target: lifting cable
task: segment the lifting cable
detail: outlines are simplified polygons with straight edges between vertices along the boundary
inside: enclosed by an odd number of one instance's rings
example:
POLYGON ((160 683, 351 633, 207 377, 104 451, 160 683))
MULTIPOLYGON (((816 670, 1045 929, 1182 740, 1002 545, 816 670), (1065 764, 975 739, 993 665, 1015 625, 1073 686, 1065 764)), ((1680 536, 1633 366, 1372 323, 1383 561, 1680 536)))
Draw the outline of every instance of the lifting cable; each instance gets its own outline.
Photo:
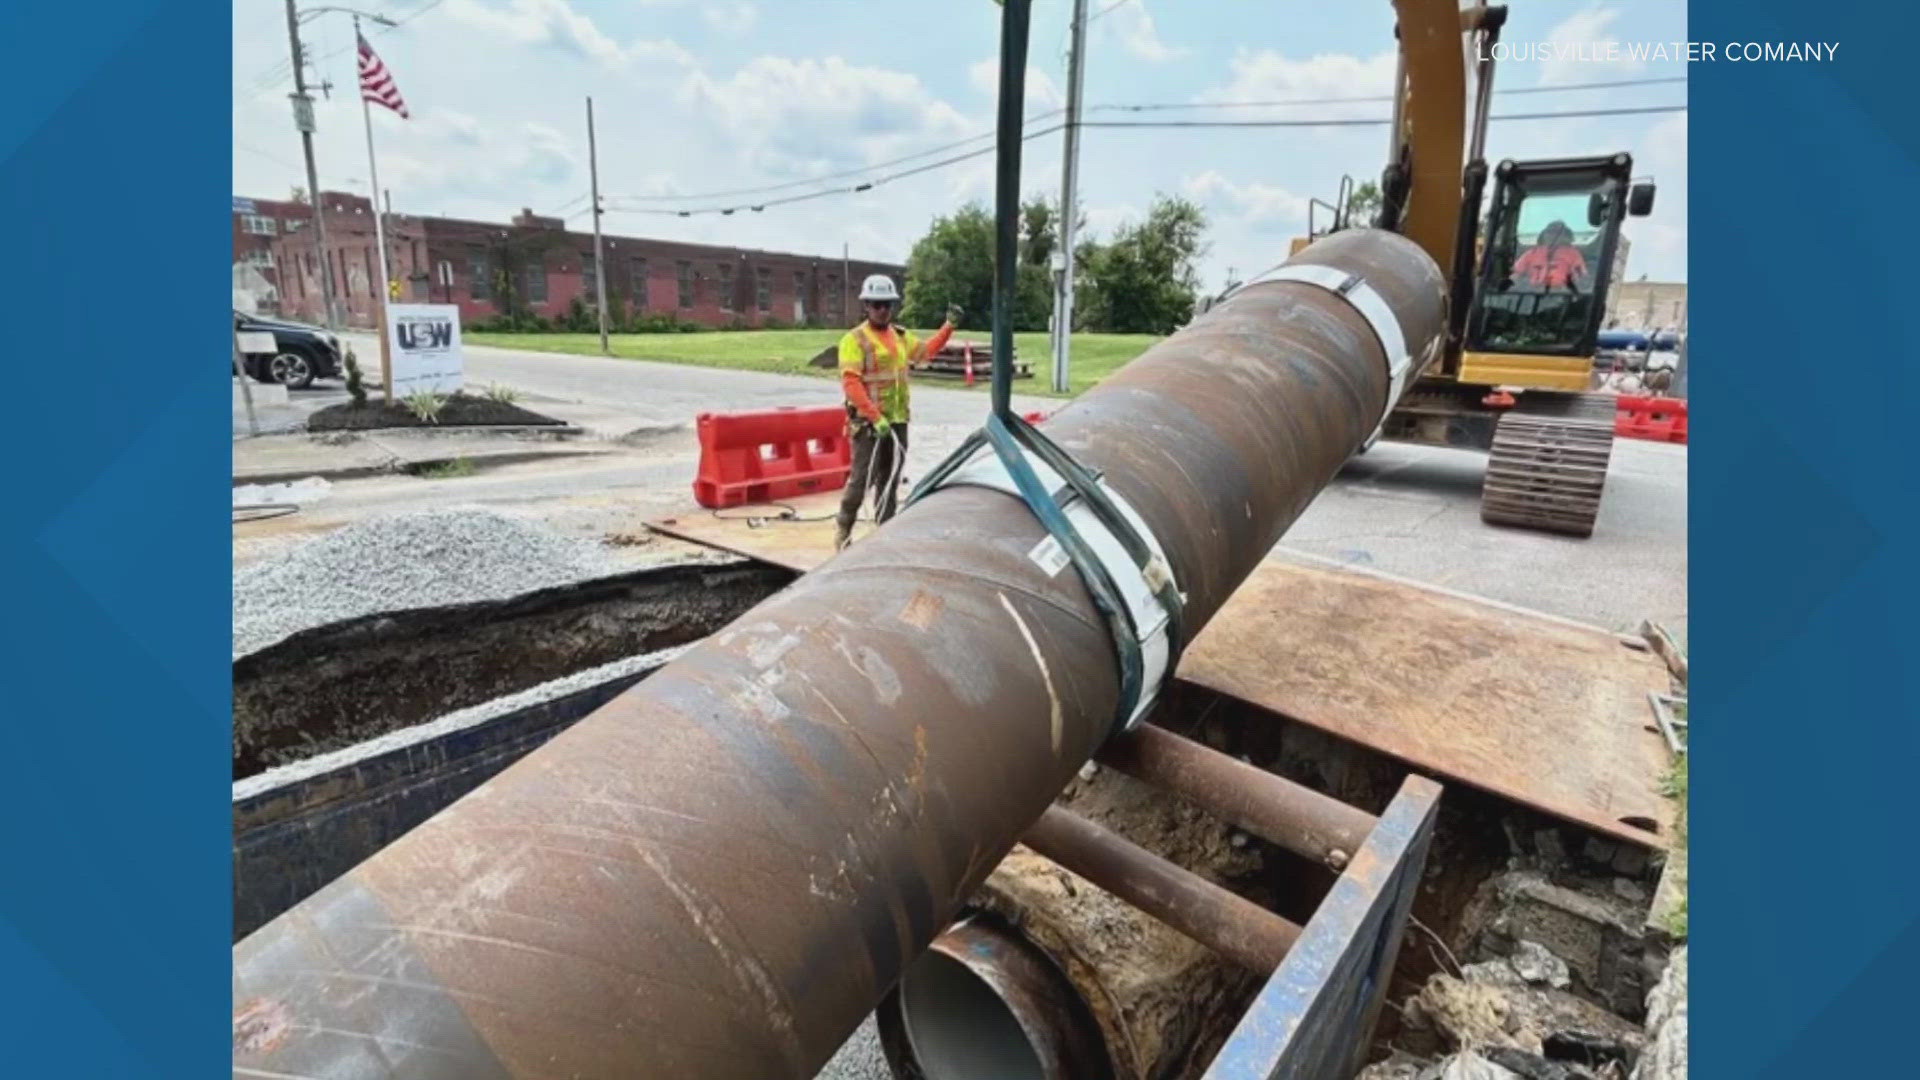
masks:
POLYGON ((1016 284, 1022 113, 1031 0, 1003 0, 997 141, 995 277, 992 304, 991 410, 983 428, 973 434, 915 487, 906 501, 909 506, 949 482, 994 487, 1020 497, 1080 575, 1109 630, 1116 649, 1121 680, 1119 705, 1111 733, 1118 733, 1136 724, 1153 700, 1185 641, 1182 626, 1183 599, 1165 560, 1143 523, 1101 483, 1101 478, 1011 409, 1012 352, 1011 308, 1016 284), (1076 502, 1085 506, 1081 522, 1103 530, 1119 547, 1104 558, 1068 515, 1076 502), (1137 574, 1135 597, 1150 595, 1164 616, 1149 624, 1153 613, 1130 601, 1120 575, 1137 574), (986 458, 976 468, 967 468, 983 447, 991 447, 998 463, 986 458), (1035 467, 1034 458, 1056 477, 1059 486, 1051 488, 1035 467), (1164 634, 1164 645, 1150 657, 1145 643, 1164 634))

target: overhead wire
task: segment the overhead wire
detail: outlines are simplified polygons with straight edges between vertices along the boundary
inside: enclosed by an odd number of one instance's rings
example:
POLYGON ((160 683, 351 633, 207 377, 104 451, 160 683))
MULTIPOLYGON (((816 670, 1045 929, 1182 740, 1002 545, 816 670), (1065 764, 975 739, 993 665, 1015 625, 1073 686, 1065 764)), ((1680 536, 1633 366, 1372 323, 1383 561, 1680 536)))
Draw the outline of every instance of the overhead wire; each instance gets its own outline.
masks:
MULTIPOLYGON (((992 145, 899 172, 875 177, 860 184, 824 189, 758 203, 688 208, 612 207, 606 212, 676 217, 716 215, 729 216, 743 211, 758 213, 770 208, 841 195, 857 194, 901 179, 957 164, 995 151, 992 145)), ((1292 128, 1359 127, 1384 126, 1393 122, 1388 118, 1325 118, 1296 120, 1191 121, 1080 121, 1081 127, 1109 129, 1292 128)), ((1688 105, 1671 105, 1527 113, 1496 114, 1488 118, 1492 121, 1518 121, 1686 112, 1688 105)), ((1066 124, 1058 124, 1022 135, 1024 142, 1065 129, 1066 124)))
MULTIPOLYGON (((859 175, 926 157, 994 137, 992 132, 986 132, 897 158, 798 180, 763 186, 696 193, 678 194, 625 195, 605 194, 602 199, 634 202, 685 201, 768 193, 816 184, 824 181, 859 175)), ((1030 115, 1025 123, 1033 123, 1063 114, 1064 107, 1030 115)))
MULTIPOLYGON (((253 84, 252 93, 267 90, 292 76, 292 57, 283 57, 262 71, 253 84)), ((370 36, 381 36, 440 6, 445 0, 428 0, 421 6, 394 20, 393 26, 378 26, 370 36)), ((356 47, 354 42, 308 58, 308 62, 317 65, 324 61, 338 56, 356 47)))
MULTIPOLYGON (((973 136, 893 159, 808 178, 761 186, 692 193, 633 195, 603 194, 602 200, 633 203, 686 202, 774 192, 804 187, 835 179, 865 174, 991 138, 993 132, 984 132, 973 136)), ((1083 106, 1083 112, 1106 111, 1148 111, 1239 108, 1389 102, 1392 95, 1309 97, 1263 101, 1176 103, 1118 103, 1083 106)), ((1686 77, 1662 77, 1562 84, 1550 87, 1496 89, 1495 95, 1602 89, 1684 82, 1686 77)), ((1030 115, 1026 122, 1031 124, 1064 114, 1064 107, 1030 115)), ((1385 120, 1365 120, 1364 123, 1381 124, 1385 120)), ((1081 121, 1082 126, 1091 126, 1093 122, 1081 121)))

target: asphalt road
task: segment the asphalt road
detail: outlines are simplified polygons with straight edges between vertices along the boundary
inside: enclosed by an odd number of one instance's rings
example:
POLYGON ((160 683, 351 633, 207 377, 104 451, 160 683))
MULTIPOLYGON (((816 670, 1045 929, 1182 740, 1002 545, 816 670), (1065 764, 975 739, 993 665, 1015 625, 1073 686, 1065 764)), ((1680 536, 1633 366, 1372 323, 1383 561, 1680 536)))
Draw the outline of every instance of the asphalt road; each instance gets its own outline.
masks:
MULTIPOLYGON (((1619 630, 1651 617, 1684 638, 1686 627, 1686 447, 1617 439, 1601 515, 1594 536, 1583 540, 1488 526, 1477 517, 1485 455, 1476 452, 1386 443, 1351 461, 1287 534, 1282 546, 1619 630)), ((684 507, 696 460, 690 425, 698 412, 836 403, 838 391, 828 379, 468 346, 466 360, 471 384, 503 383, 521 392, 521 403, 611 438, 623 436, 636 453, 618 460, 517 467, 441 484, 445 493, 422 492, 427 482, 406 478, 340 484, 338 505, 421 499, 501 500, 529 506, 596 495, 641 517, 684 507)), ((979 424, 988 403, 983 393, 923 385, 915 387, 909 477, 932 465, 979 424)), ((294 394, 296 407, 343 399, 337 383, 294 394)), ((1015 395, 1016 409, 1049 411, 1062 405, 1057 399, 1015 395)), ((363 336, 354 343, 362 358, 378 357, 372 338, 363 336)))

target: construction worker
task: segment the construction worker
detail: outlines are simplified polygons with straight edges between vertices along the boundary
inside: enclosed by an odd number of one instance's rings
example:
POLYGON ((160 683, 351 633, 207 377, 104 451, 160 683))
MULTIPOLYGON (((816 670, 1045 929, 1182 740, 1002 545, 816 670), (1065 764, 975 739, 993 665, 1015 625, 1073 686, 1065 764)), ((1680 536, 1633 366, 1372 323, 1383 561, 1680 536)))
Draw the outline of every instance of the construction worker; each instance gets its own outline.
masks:
POLYGON ((908 365, 941 350, 951 335, 960 309, 949 306, 946 321, 932 337, 923 343, 910 331, 893 325, 893 316, 899 302, 899 292, 890 277, 875 274, 864 279, 859 296, 867 318, 844 335, 839 344, 839 366, 853 444, 852 467, 836 522, 835 550, 846 547, 869 486, 875 491, 875 519, 883 524, 895 514, 906 449, 909 414, 908 365))
POLYGON ((1538 234, 1536 245, 1521 255, 1513 265, 1513 273, 1522 279, 1532 290, 1576 289, 1578 281, 1584 280, 1588 272, 1584 257, 1576 245, 1573 232, 1563 221, 1555 220, 1538 234))

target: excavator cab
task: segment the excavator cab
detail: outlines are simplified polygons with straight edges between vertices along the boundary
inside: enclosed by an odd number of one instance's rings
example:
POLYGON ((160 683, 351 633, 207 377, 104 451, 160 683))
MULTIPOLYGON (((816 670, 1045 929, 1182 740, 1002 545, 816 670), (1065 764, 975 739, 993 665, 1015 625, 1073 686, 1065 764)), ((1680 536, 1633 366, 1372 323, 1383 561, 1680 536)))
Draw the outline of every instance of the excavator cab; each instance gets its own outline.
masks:
POLYGON ((1468 383, 1580 391, 1588 388, 1599 331, 1619 256, 1621 226, 1627 216, 1651 212, 1653 185, 1631 183, 1631 157, 1622 153, 1606 156, 1521 162, 1505 160, 1495 169, 1495 182, 1479 245, 1478 269, 1457 378, 1468 383))

